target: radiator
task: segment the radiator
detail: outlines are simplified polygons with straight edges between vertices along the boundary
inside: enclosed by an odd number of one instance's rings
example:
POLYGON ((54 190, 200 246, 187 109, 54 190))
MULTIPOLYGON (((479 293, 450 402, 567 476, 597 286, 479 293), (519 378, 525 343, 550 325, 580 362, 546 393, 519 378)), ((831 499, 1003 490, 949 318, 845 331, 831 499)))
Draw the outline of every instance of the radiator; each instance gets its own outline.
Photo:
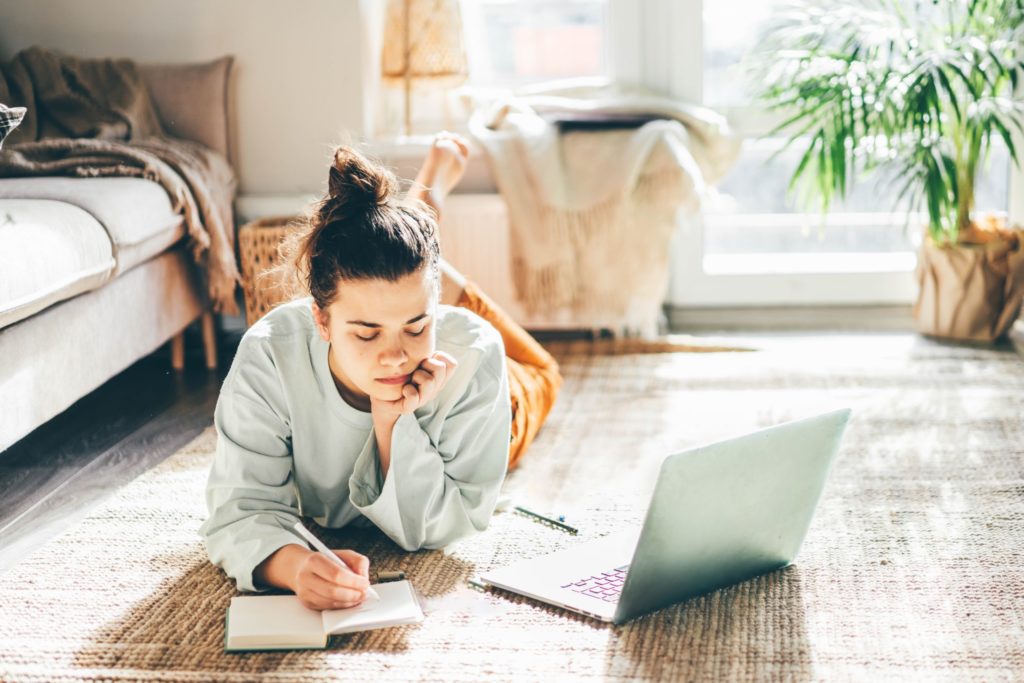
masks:
POLYGON ((445 200, 440 229, 441 250, 444 258, 469 279, 474 282, 525 328, 537 330, 590 330, 595 333, 602 329, 610 329, 615 334, 618 328, 609 328, 607 319, 601 322, 581 319, 569 309, 547 314, 543 317, 531 316, 518 301, 511 273, 510 248, 510 236, 507 207, 503 198, 497 194, 452 194, 445 200))
POLYGON ((445 200, 440 229, 442 257, 475 283, 516 320, 525 327, 552 327, 544 321, 530 319, 517 300, 511 274, 508 218, 506 204, 499 194, 452 194, 445 200))

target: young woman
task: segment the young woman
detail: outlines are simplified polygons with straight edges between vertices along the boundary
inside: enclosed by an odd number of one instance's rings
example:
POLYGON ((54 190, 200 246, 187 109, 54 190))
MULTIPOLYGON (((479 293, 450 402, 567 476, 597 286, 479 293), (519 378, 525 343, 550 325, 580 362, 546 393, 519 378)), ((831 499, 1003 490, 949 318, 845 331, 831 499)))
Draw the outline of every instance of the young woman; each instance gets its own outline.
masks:
POLYGON ((438 135, 405 202, 396 199, 396 177, 349 148, 337 148, 327 190, 304 231, 296 232, 285 246, 288 266, 308 296, 275 308, 245 333, 221 390, 214 417, 219 440, 206 494, 210 516, 201 528, 210 559, 236 581, 240 590, 290 589, 311 609, 348 607, 362 602, 368 584, 369 559, 351 549, 335 550, 348 570, 309 550, 292 526, 305 516, 328 528, 369 520, 405 549, 439 548, 488 526, 506 470, 517 463, 551 408, 562 379, 550 354, 440 258, 436 219, 445 197, 463 174, 469 147, 458 135, 438 135))

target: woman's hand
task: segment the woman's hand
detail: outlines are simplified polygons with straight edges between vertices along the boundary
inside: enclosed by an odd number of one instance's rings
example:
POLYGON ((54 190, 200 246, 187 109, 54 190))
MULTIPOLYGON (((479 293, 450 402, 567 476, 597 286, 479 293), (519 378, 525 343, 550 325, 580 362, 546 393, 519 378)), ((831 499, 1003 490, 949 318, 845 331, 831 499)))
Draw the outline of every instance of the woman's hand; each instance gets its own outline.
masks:
POLYGON ((435 398, 447 382, 451 372, 458 364, 455 358, 443 351, 435 351, 432 355, 422 361, 417 369, 411 374, 410 381, 403 386, 402 398, 392 401, 381 400, 371 397, 371 411, 375 416, 396 418, 404 414, 410 413, 435 398))
POLYGON ((353 550, 343 549, 333 551, 346 565, 347 569, 338 566, 319 553, 310 551, 305 557, 299 560, 293 584, 293 590, 304 606, 316 610, 348 608, 359 604, 364 601, 369 584, 369 559, 353 550))

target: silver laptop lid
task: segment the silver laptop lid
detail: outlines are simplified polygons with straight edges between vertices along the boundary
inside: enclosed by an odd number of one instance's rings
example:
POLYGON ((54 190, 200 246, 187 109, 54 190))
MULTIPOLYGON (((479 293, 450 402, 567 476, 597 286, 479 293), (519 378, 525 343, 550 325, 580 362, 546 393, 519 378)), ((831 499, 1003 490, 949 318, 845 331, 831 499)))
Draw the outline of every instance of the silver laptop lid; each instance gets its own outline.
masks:
POLYGON ((794 560, 807 532, 850 414, 849 408, 787 423, 724 441, 673 454, 664 461, 613 620, 616 624, 665 606, 786 566, 794 560))

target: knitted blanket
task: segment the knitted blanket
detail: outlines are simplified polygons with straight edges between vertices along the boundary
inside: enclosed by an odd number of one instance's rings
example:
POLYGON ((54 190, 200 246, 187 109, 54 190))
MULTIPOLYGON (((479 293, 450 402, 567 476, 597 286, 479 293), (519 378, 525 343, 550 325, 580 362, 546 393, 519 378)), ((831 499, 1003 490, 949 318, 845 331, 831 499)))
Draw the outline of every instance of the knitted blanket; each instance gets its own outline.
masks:
POLYGON ((530 315, 557 316, 568 310, 577 324, 649 336, 655 333, 668 278, 669 246, 679 211, 698 212, 706 185, 718 181, 738 155, 738 144, 722 117, 708 110, 680 103, 644 90, 619 86, 549 90, 501 100, 475 109, 469 131, 485 151, 495 181, 508 206, 512 243, 512 272, 519 298, 530 315), (596 120, 632 113, 656 115, 654 119, 633 129, 561 131, 557 122, 560 113, 577 120, 582 113, 596 120))
POLYGON ((0 66, 0 102, 25 105, 28 111, 20 126, 13 131, 0 155, 0 177, 61 175, 85 177, 96 176, 135 176, 157 181, 170 196, 174 209, 184 216, 194 258, 206 276, 208 293, 215 310, 238 315, 234 292, 239 275, 234 255, 232 203, 236 187, 235 173, 224 156, 199 144, 166 136, 135 63, 128 60, 84 60, 32 47, 17 54, 9 64, 0 66))

